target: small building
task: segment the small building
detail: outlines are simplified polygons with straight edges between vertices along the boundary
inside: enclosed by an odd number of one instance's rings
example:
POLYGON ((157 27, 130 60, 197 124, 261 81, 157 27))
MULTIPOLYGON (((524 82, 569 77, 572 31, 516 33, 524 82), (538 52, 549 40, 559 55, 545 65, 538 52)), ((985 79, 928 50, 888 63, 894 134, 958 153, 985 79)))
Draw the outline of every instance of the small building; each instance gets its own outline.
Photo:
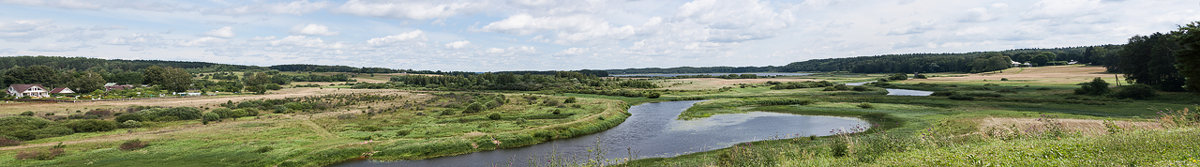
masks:
POLYGON ((1022 65, 1020 62, 1012 61, 1010 61, 1013 68, 1014 67, 1018 67, 1022 65))
POLYGON ((13 84, 8 87, 6 92, 10 95, 17 98, 28 97, 34 98, 38 98, 49 97, 49 93, 42 85, 38 84, 13 84))
POLYGON ((72 94, 77 93, 72 90, 68 88, 54 88, 48 93, 53 94, 72 94))
POLYGON ((135 87, 132 85, 111 85, 107 86, 104 86, 105 91, 122 90, 134 89, 133 88, 135 87))

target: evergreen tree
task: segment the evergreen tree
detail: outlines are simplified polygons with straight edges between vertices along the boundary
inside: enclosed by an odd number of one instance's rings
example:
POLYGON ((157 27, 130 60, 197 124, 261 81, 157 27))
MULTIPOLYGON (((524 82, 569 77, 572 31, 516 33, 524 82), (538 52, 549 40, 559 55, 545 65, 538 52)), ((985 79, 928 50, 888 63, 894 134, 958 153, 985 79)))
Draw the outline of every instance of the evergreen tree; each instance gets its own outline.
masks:
POLYGON ((1175 33, 1179 35, 1178 42, 1183 48, 1176 53, 1177 62, 1176 67, 1180 69, 1179 73, 1186 79, 1186 88, 1194 92, 1200 93, 1200 20, 1181 27, 1175 33))

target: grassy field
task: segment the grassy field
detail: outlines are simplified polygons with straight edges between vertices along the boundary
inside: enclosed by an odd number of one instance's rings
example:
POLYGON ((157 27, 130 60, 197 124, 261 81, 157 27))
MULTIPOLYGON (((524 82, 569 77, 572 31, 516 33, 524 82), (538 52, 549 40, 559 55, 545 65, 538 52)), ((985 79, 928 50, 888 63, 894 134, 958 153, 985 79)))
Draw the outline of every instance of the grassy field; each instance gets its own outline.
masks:
MULTIPOLYGON (((624 122, 629 105, 663 101, 707 99, 682 113, 677 119, 694 119, 723 114, 761 111, 794 114, 857 117, 873 123, 866 132, 819 137, 782 138, 739 144, 728 148, 667 158, 655 158, 632 161, 619 166, 1090 166, 1200 166, 1200 136, 1200 99, 1193 93, 1159 92, 1159 96, 1142 100, 1072 94, 1077 83, 1112 75, 1097 67, 1073 66, 1014 68, 979 74, 928 74, 934 78, 899 81, 842 89, 827 87, 775 89, 768 82, 828 81, 842 83, 873 81, 887 76, 882 74, 818 74, 810 76, 755 79, 721 79, 705 78, 653 80, 665 88, 632 90, 662 93, 660 98, 610 96, 549 92, 492 91, 476 92, 412 91, 381 89, 353 89, 334 87, 290 88, 264 95, 219 96, 82 103, 16 103, 0 105, 0 115, 12 116, 25 111, 63 115, 100 108, 120 110, 133 106, 195 107, 209 110, 255 102, 306 97, 295 102, 317 101, 334 107, 320 110, 292 110, 267 105, 258 116, 224 119, 206 124, 199 120, 147 122, 145 126, 96 132, 86 132, 24 141, 21 145, 0 147, 0 166, 321 166, 354 159, 394 160, 421 159, 524 146, 603 131, 624 122), (925 97, 887 96, 884 87, 933 91, 938 95, 925 97), (121 144, 134 140, 149 142, 143 149, 123 150, 121 144), (42 161, 35 157, 61 149, 61 154, 42 161), (387 96, 383 98, 352 98, 369 95, 387 96)), ((387 75, 359 76, 354 79, 382 83, 387 75)), ((566 166, 586 166, 594 164, 575 164, 566 166)))
MULTIPOLYGON (((669 158, 654 158, 634 161, 621 166, 1080 166, 1200 166, 1199 140, 1200 134, 1200 115, 1195 112, 1200 101, 1194 94, 1166 92, 1160 92, 1161 96, 1145 100, 1118 99, 1109 97, 1074 95, 1071 90, 1076 83, 1111 74, 1102 73, 1102 68, 1077 66, 1054 66, 1007 70, 985 74, 936 74, 944 77, 908 80, 879 86, 955 93, 976 97, 972 100, 955 100, 942 96, 918 97, 901 97, 870 95, 843 95, 823 93, 815 90, 794 90, 797 95, 757 96, 750 98, 719 98, 698 104, 681 115, 681 120, 718 114, 760 111, 815 115, 853 116, 863 118, 875 124, 870 132, 822 137, 779 139, 739 144, 729 148, 669 158), (792 104, 776 105, 769 101, 792 101, 792 104), (1166 121, 1170 116, 1183 121, 1166 121), (1191 113, 1177 113, 1186 109, 1191 113)), ((735 88, 726 92, 755 92, 750 94, 767 94, 759 88, 735 88)))
MULTIPOLYGON (((270 113, 203 124, 198 120, 147 123, 147 127, 83 133, 26 141, 18 146, 0 147, 0 164, 7 166, 291 166, 320 166, 353 159, 364 158, 387 160, 416 159, 454 155, 493 149, 525 146, 560 138, 571 137, 598 132, 617 125, 628 116, 626 103, 614 100, 538 95, 440 92, 427 94, 384 90, 356 90, 357 94, 385 94, 399 97, 391 100, 348 103, 352 105, 314 112, 286 113, 270 113), (55 149, 56 145, 62 145, 62 153, 49 160, 21 160, 19 154, 42 153, 55 149), (147 147, 130 151, 121 150, 118 145, 132 140, 147 141, 147 147), (492 104, 475 111, 467 111, 468 104, 502 102, 504 104, 492 104)), ((189 103, 184 99, 175 99, 177 103, 189 103)), ((212 100, 198 98, 202 103, 212 100)), ((343 99, 327 99, 338 102, 343 99)))

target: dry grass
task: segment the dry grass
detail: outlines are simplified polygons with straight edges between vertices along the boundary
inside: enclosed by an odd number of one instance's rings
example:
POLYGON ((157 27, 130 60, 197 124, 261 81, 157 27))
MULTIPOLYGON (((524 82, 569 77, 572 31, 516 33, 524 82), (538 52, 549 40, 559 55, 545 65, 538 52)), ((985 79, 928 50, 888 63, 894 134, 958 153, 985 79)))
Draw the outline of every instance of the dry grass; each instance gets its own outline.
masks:
MULTIPOLYGON (((990 135, 997 135, 998 133, 1009 134, 1017 133, 1018 134, 1038 134, 1047 131, 1047 123, 1050 122, 1060 124, 1063 131, 1069 133, 1078 133, 1087 136, 1092 136, 1101 135, 1109 133, 1109 129, 1105 124, 1103 120, 1075 119, 1053 119, 1050 121, 1039 120, 1039 118, 984 118, 979 120, 979 130, 990 135)), ((1112 123, 1121 129, 1126 130, 1137 130, 1160 129, 1164 128, 1157 122, 1111 121, 1112 123)))
POLYGON ((917 83, 921 82, 928 83, 1003 83, 1030 84, 1069 85, 1090 81, 1094 78, 1099 77, 1104 79, 1111 83, 1115 81, 1114 74, 1105 72, 1105 68, 1096 66, 1068 65, 1063 66, 1031 67, 1005 69, 1005 70, 984 73, 966 74, 964 76, 948 77, 935 77, 927 79, 917 79, 902 81, 906 83, 917 83), (1009 81, 1000 81, 1006 77, 1009 81))

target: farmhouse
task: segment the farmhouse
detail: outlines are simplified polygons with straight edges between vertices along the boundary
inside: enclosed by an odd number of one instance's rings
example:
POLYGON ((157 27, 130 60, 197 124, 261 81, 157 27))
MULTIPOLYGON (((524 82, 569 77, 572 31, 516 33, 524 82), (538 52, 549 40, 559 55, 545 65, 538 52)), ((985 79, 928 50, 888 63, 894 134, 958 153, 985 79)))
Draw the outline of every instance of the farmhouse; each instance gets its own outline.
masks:
POLYGON ((75 93, 72 89, 68 88, 54 88, 48 93, 53 94, 71 94, 75 93))
POLYGON ((26 97, 40 98, 45 97, 49 97, 49 92, 42 85, 38 84, 13 84, 8 87, 6 92, 10 95, 17 98, 26 97))

